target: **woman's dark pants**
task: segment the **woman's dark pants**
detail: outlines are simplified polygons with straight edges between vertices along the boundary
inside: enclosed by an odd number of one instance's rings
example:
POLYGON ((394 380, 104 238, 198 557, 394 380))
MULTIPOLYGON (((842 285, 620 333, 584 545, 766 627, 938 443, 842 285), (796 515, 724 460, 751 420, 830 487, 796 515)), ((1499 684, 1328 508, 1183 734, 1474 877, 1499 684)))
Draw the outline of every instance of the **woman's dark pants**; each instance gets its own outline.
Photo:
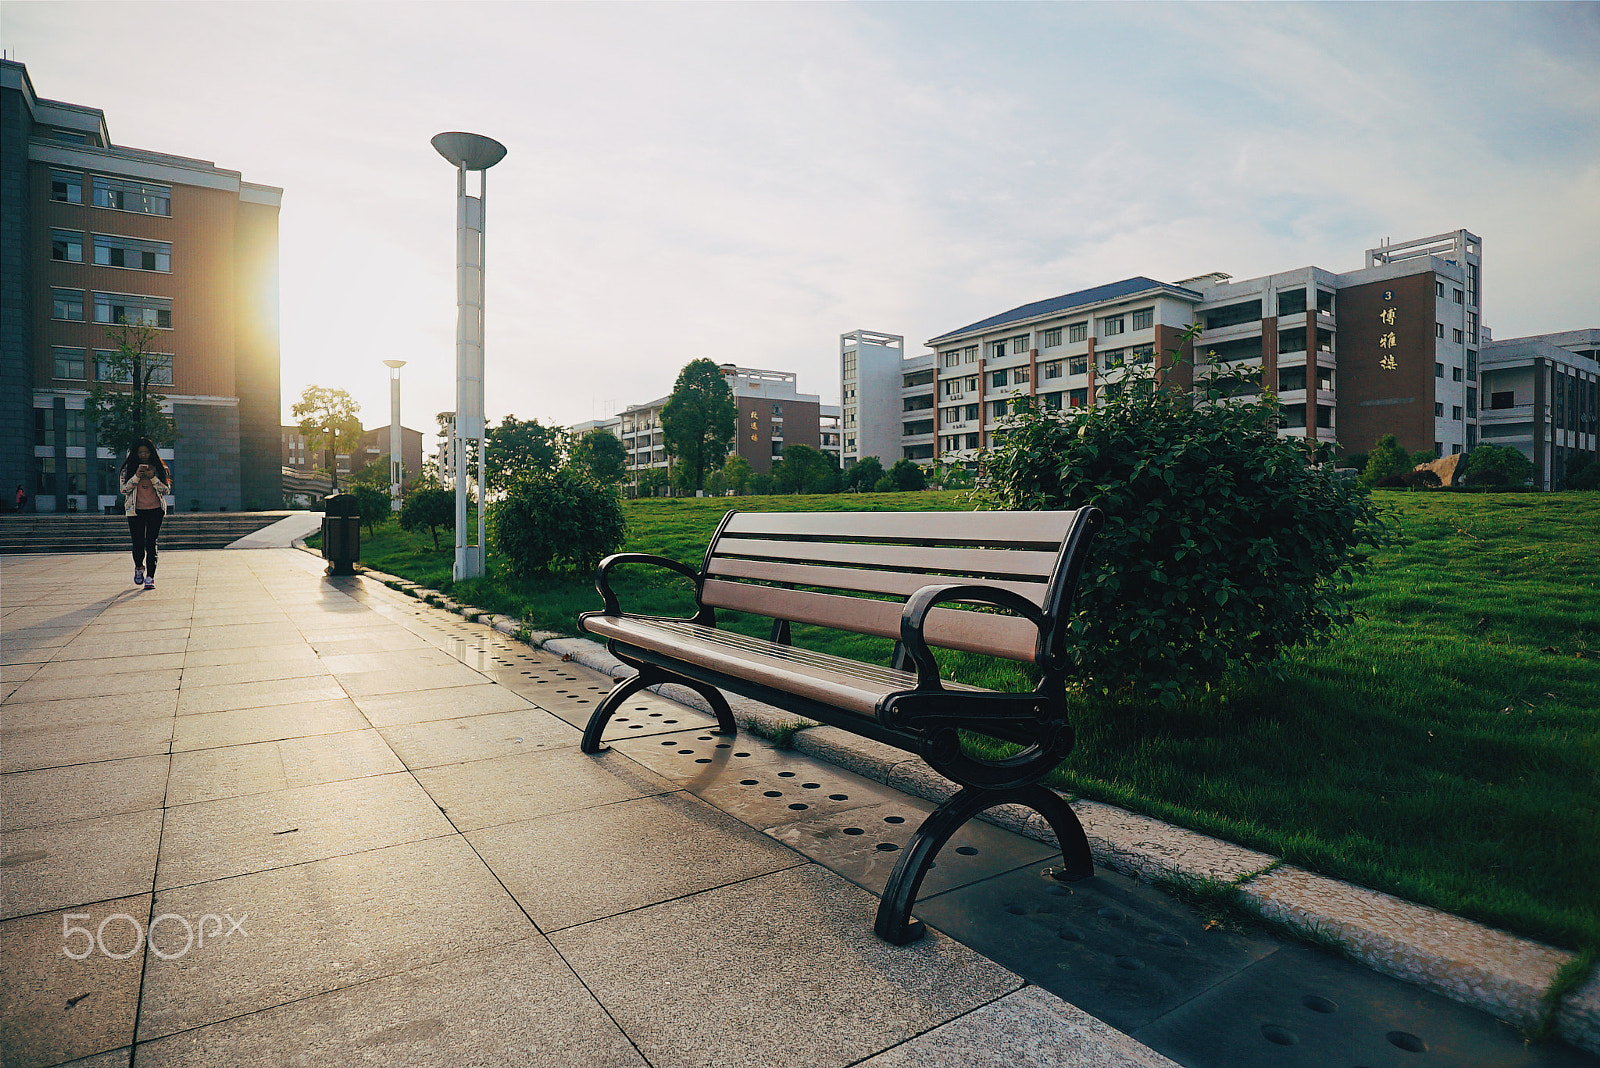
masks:
POLYGON ((127 517, 132 541, 132 554, 135 567, 142 568, 149 575, 154 575, 157 563, 157 539, 164 514, 162 509, 137 509, 134 515, 127 517))

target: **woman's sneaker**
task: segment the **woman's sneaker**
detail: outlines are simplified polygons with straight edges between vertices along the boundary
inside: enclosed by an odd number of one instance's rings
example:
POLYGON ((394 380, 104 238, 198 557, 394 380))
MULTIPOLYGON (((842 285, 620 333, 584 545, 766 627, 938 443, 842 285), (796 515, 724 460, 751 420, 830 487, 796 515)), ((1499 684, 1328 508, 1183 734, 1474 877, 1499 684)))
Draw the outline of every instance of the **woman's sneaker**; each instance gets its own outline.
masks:
POLYGON ((145 577, 142 568, 136 568, 133 579, 133 584, 136 586, 142 586, 145 581, 145 577))
POLYGON ((152 574, 147 576, 144 585, 144 589, 149 590, 154 589, 155 587, 154 575, 152 574))

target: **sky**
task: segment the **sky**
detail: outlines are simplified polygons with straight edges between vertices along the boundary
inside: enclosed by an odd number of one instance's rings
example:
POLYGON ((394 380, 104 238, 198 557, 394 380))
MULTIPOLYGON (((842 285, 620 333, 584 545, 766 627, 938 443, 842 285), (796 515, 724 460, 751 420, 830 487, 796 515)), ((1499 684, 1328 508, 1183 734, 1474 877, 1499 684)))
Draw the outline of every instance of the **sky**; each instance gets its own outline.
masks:
POLYGON ((388 359, 402 359, 402 421, 432 436, 437 412, 455 407, 454 169, 428 143, 441 130, 468 130, 499 139, 509 152, 487 175, 486 413, 569 426, 668 394, 680 368, 695 357, 799 374, 799 390, 837 404, 839 335, 859 328, 904 336, 909 355, 927 339, 1017 305, 1140 274, 1169 282, 1215 270, 1245 278, 1312 265, 1339 272, 1362 268, 1367 247, 1465 228, 1483 237, 1484 323, 1500 338, 1600 326, 1600 4, 1512 3, 139 3, 5 2, 0 47, 26 65, 39 96, 104 109, 113 143, 206 159, 284 191, 279 225, 283 412, 312 384, 350 391, 368 428, 389 422, 388 359))

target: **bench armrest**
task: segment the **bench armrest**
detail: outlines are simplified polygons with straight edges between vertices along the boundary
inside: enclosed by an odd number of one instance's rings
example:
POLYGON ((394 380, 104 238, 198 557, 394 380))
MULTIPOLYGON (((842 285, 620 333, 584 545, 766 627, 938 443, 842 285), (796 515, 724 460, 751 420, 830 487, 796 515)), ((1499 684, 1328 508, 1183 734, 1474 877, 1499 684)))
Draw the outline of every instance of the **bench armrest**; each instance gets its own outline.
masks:
POLYGON ((672 559, 649 553, 627 552, 613 554, 604 558, 597 567, 594 579, 595 587, 603 599, 603 615, 619 616, 623 614, 614 592, 610 587, 609 573, 615 565, 627 563, 646 563, 679 573, 694 582, 697 613, 692 619, 699 621, 705 612, 700 600, 703 577, 699 571, 672 559))
POLYGON ((988 605, 1014 611, 1036 625, 1042 633, 1048 629, 1048 621, 1039 606, 1012 591, 996 587, 972 584, 941 584, 921 587, 907 600, 901 614, 900 641, 916 667, 918 690, 941 690, 938 665, 922 634, 929 610, 941 603, 955 601, 988 605))

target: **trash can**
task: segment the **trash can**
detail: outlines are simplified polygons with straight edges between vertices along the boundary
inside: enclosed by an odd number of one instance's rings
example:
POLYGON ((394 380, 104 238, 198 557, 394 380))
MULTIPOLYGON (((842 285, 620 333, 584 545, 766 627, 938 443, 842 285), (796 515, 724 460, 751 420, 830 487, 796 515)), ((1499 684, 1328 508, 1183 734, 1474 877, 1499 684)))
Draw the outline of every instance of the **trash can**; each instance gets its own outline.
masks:
POLYGON ((322 554, 329 563, 326 573, 332 575, 355 575, 354 564, 360 557, 360 518, 356 496, 349 494, 336 493, 324 499, 324 519, 322 525, 322 554))

